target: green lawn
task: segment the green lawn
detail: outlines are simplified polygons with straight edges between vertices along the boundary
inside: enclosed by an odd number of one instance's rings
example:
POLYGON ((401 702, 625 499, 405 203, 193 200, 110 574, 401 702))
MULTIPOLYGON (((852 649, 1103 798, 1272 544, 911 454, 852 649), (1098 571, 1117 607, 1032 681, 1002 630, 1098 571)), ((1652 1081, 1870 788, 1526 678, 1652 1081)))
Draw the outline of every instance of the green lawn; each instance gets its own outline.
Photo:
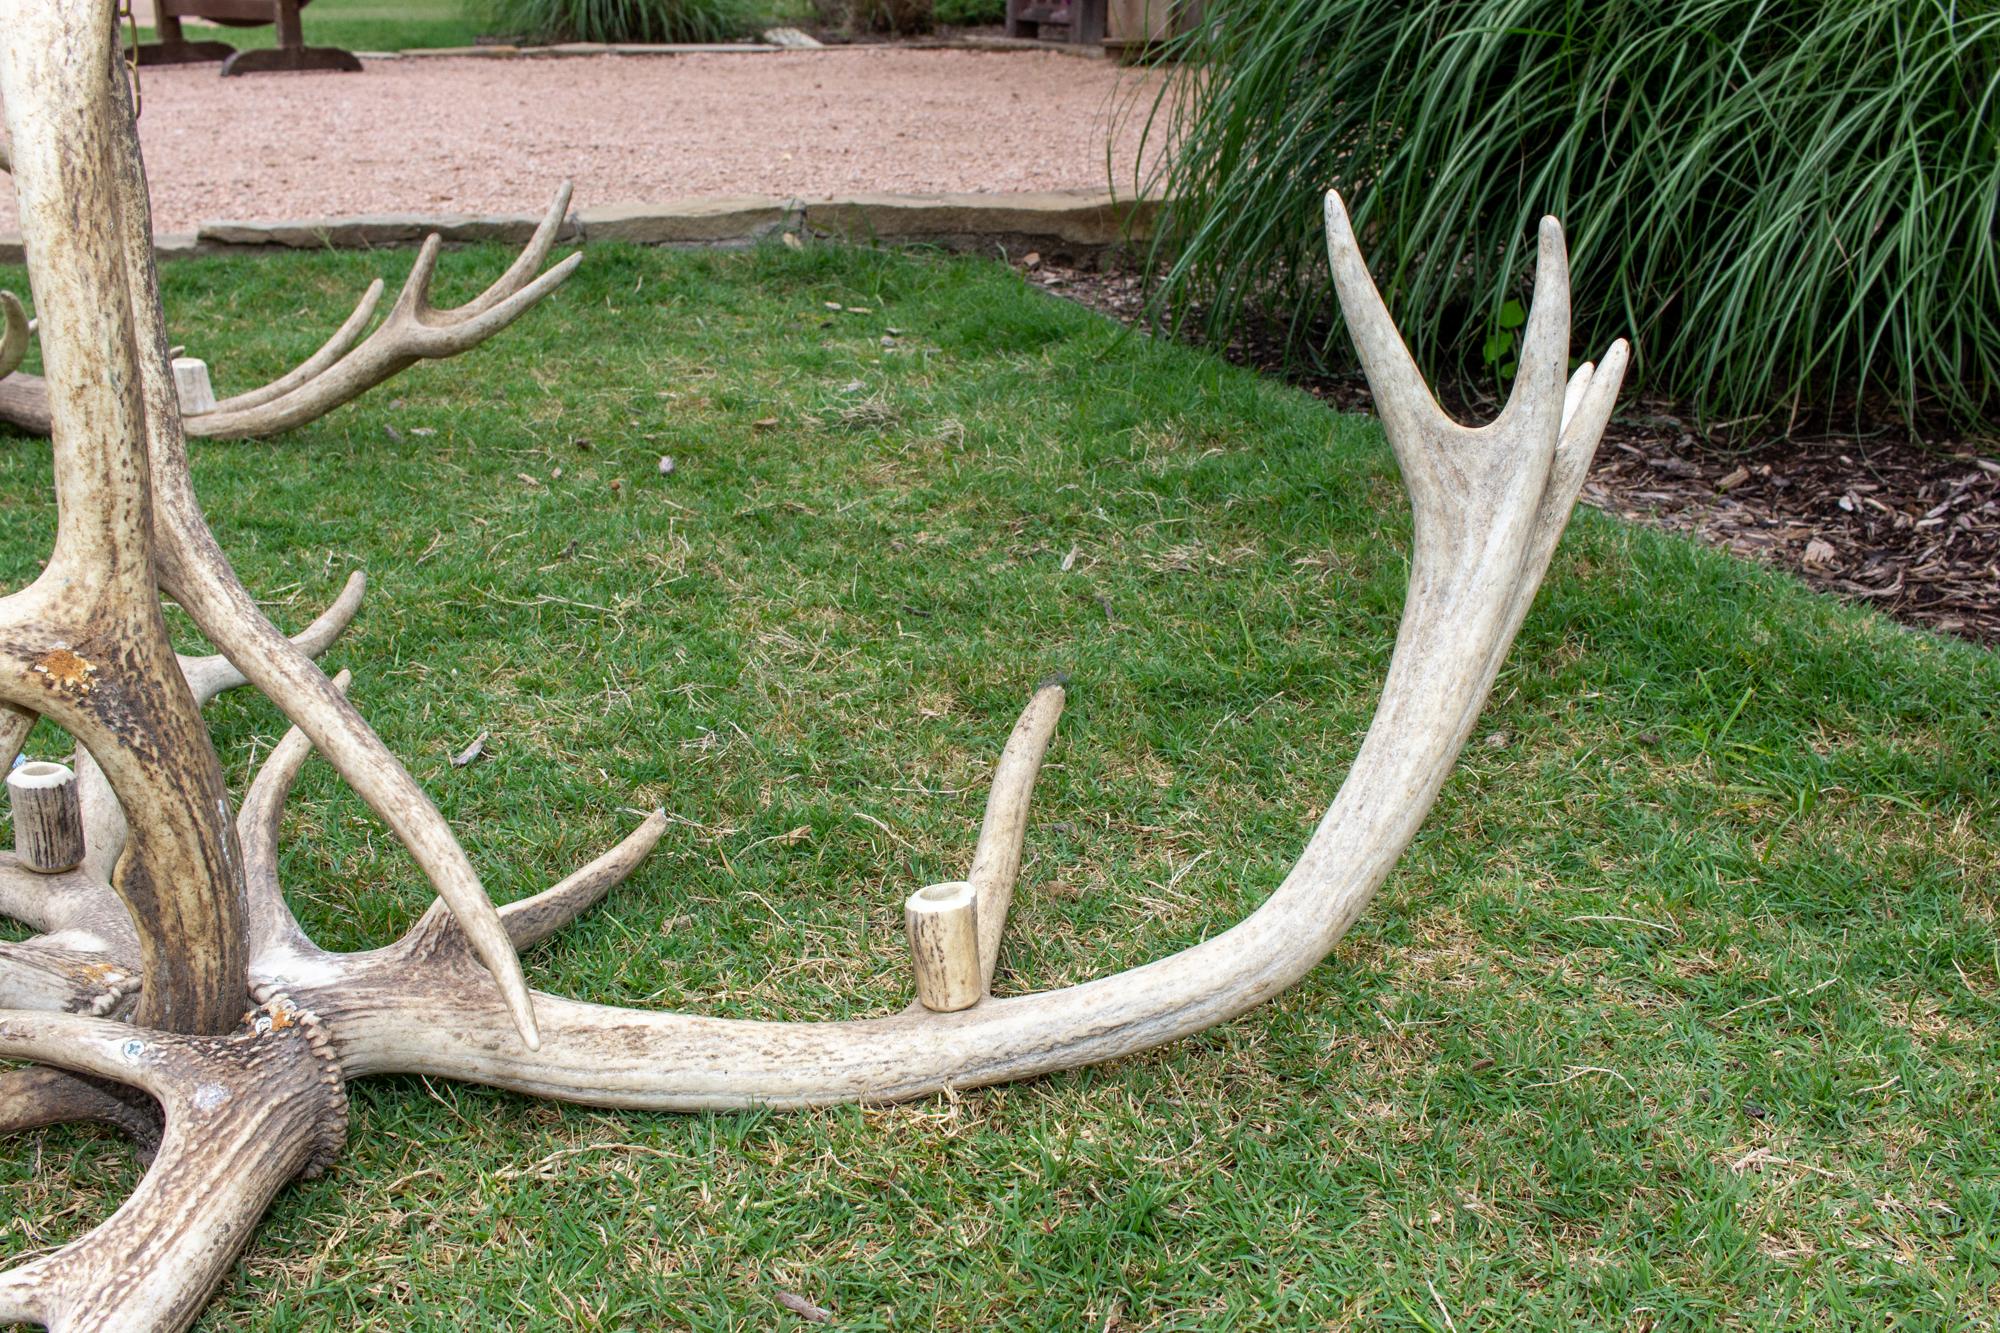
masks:
MULTIPOLYGON (((481 37, 517 38, 523 34, 500 32, 467 0, 314 0, 300 11, 304 38, 309 45, 332 46, 365 52, 473 45, 481 37)), ((207 28, 184 28, 190 39, 222 40, 243 49, 275 46, 276 27, 266 25, 257 27, 207 28)), ((798 22, 807 15, 800 0, 745 0, 751 29, 761 22, 798 22)), ((140 28, 141 40, 152 41, 153 29, 140 28)))
MULTIPOLYGON (((1995 944, 2000 670, 1991 654, 1816 597, 1788 578, 1586 511, 1574 523, 1468 752, 1411 855, 1339 951, 1292 994, 1217 1031, 1115 1066, 894 1108, 767 1115, 612 1115, 415 1078, 357 1085, 349 1153, 327 1176, 284 1194, 202 1328, 788 1328, 780 1291, 835 1309, 840 1329, 1993 1329, 2000 1272, 2000 948, 1995 944)), ((1195 351, 1134 337, 992 265, 823 248, 698 255, 601 246, 566 289, 487 349, 414 371, 316 426, 270 443, 197 445, 197 479, 221 540, 281 624, 296 629, 365 565, 369 603, 328 663, 357 669, 356 699, 453 820, 497 897, 519 897, 565 873, 662 804, 677 820, 650 865, 528 964, 538 986, 607 1001, 786 1019, 862 1015, 907 1003, 901 899, 966 865, 991 763, 1034 682, 1066 669, 1073 697, 1042 782, 1002 972, 1006 989, 1050 988, 1156 957, 1234 922, 1278 881, 1332 792, 1368 719, 1403 597, 1409 520, 1378 428, 1195 351), (491 758, 454 770, 448 757, 484 730, 491 758)), ((409 263, 382 253, 178 262, 162 270, 173 330, 232 393, 311 351, 368 277, 409 263)), ((295 907, 322 942, 358 948, 407 927, 430 897, 363 807, 315 761, 291 809, 286 874, 295 907)), ((0 1261, 76 1233, 115 1206, 136 1170, 114 1139, 65 1129, 8 1145, 0 1171, 0 1261)), ((0 439, 0 578, 30 578, 53 531, 46 445, 0 439)), ((213 709, 226 770, 239 787, 282 729, 271 707, 239 694, 213 709)), ((460 296, 505 263, 481 249, 445 257, 460 296)))
MULTIPOLYGON (((490 28, 471 14, 463 0, 315 0, 301 10, 301 24, 307 44, 371 51, 470 45, 490 28)), ((275 46, 276 29, 274 25, 218 29, 183 29, 192 39, 219 39, 243 49, 275 46)), ((142 39, 151 41, 152 30, 141 28, 142 39)))

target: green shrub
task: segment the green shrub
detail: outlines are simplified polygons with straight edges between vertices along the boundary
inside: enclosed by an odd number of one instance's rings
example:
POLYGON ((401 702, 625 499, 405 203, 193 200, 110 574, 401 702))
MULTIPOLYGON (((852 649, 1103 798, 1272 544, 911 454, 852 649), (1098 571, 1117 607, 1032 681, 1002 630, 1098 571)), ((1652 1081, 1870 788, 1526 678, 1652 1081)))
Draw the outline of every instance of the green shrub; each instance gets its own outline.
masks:
POLYGON ((903 34, 926 32, 934 25, 933 0, 813 0, 814 12, 825 27, 848 33, 880 33, 903 34))
POLYGON ((935 21, 940 25, 965 26, 1001 24, 1005 20, 1006 0, 936 0, 934 8, 935 21))
POLYGON ((1210 334, 1227 335, 1254 309, 1286 314, 1295 351, 1340 349, 1317 230, 1321 190, 1337 185, 1347 197, 1388 300, 1420 359, 1442 371, 1481 372, 1479 350, 1499 329, 1502 308, 1525 295, 1536 216, 1554 212, 1568 225, 1577 296, 1576 347, 1595 351, 1613 336, 1632 335, 1647 384, 1731 416, 1829 405, 1844 394, 1889 394, 1903 410, 1940 406, 1964 423, 1992 409, 2000 354, 2000 106, 2000 6, 1926 0, 1692 0, 1645 4, 1539 0, 1209 0, 1210 25, 1191 35, 1154 119, 1175 148, 1164 181, 1177 199, 1155 259, 1172 309, 1200 308, 1210 334))
POLYGON ((642 42, 712 42, 737 38, 754 26, 759 12, 751 0, 468 0, 473 14, 497 33, 539 41, 642 42))

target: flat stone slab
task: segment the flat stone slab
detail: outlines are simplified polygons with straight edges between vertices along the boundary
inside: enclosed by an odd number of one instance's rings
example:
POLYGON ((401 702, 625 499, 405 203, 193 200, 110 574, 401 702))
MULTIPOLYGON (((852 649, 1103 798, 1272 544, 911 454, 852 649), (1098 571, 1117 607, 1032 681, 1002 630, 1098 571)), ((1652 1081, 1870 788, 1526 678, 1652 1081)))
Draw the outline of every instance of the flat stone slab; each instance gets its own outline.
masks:
POLYGON ((593 206, 579 210, 576 216, 584 241, 622 241, 640 244, 713 244, 754 240, 787 228, 796 214, 791 200, 776 196, 747 195, 702 197, 653 203, 625 203, 593 206))
MULTIPOLYGON (((279 222, 217 221, 202 223, 196 235, 204 245, 236 247, 276 246, 299 249, 361 249, 421 243, 432 232, 451 243, 496 242, 524 244, 541 221, 540 215, 384 214, 279 222)), ((573 215, 559 233, 559 240, 574 240, 581 236, 573 215)))
POLYGON ((1101 249, 1151 237, 1160 200, 1120 198, 1107 191, 1053 191, 999 195, 979 194, 903 194, 859 193, 806 201, 804 222, 812 231, 852 241, 922 239, 948 237, 1053 237, 1071 245, 1101 249))
MULTIPOLYGON (((1056 247, 1081 254, 1114 250, 1152 238, 1162 201, 1157 198, 1124 198, 1105 191, 1055 191, 1006 194, 919 194, 857 193, 814 199, 768 195, 732 195, 596 205, 571 213, 558 236, 567 243, 618 242, 653 245, 714 246, 747 245, 783 232, 811 234, 854 243, 939 243, 951 246, 1056 247)), ((156 236, 156 250, 161 259, 269 249, 369 249, 417 245, 434 232, 447 242, 525 244, 542 218, 532 215, 408 214, 367 215, 271 222, 219 220, 203 223, 197 232, 156 236)), ((20 237, 0 234, 0 263, 23 263, 20 237)))
POLYGON ((613 55, 632 56, 707 54, 750 54, 775 52, 789 48, 769 43, 599 43, 576 42, 535 46, 505 44, 428 48, 410 48, 393 53, 364 54, 362 58, 443 59, 587 58, 613 55))

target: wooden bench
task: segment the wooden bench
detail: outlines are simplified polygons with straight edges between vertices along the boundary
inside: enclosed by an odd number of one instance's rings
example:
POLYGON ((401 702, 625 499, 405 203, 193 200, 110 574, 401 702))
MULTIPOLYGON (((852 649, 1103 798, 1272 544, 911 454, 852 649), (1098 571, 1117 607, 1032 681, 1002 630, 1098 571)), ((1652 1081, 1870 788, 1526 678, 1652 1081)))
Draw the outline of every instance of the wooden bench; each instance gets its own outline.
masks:
POLYGON ((1076 44, 1098 44, 1105 39, 1108 0, 1007 0, 1005 33, 1009 37, 1037 39, 1044 24, 1067 25, 1070 42, 1076 44))
POLYGON ((259 72, 319 70, 357 72, 363 67, 352 53, 338 48, 305 46, 298 11, 309 0, 156 0, 155 30, 157 41, 137 48, 140 65, 156 65, 222 61, 221 75, 228 76, 259 72), (238 50, 222 40, 187 40, 182 25, 182 18, 203 18, 226 26, 245 27, 276 24, 279 44, 273 49, 238 50))

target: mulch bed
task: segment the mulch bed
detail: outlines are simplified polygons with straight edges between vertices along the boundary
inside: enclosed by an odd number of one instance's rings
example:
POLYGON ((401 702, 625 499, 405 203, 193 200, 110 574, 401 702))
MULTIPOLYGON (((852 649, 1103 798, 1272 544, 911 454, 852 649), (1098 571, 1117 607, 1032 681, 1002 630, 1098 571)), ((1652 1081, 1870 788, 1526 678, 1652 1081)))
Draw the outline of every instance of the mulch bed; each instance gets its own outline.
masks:
MULTIPOLYGON (((1635 522, 1691 534, 1744 557, 1787 569, 1822 591, 1875 606, 1896 618, 1986 645, 2000 645, 2000 462, 1961 439, 1918 440, 1899 430, 1864 436, 1819 429, 1739 435, 1691 426, 1692 416, 1672 402, 1641 397, 1626 404, 1604 436, 1583 491, 1584 502, 1635 522)), ((1037 263, 1022 265, 1031 281, 1133 325, 1144 316, 1144 283, 1137 273, 1080 271, 1037 263)), ((1277 338, 1253 331, 1221 350, 1228 359, 1286 379, 1346 410, 1369 410, 1373 403, 1360 376, 1321 376, 1287 361, 1277 338)), ((1468 421, 1490 415, 1493 405, 1449 405, 1468 421)))

